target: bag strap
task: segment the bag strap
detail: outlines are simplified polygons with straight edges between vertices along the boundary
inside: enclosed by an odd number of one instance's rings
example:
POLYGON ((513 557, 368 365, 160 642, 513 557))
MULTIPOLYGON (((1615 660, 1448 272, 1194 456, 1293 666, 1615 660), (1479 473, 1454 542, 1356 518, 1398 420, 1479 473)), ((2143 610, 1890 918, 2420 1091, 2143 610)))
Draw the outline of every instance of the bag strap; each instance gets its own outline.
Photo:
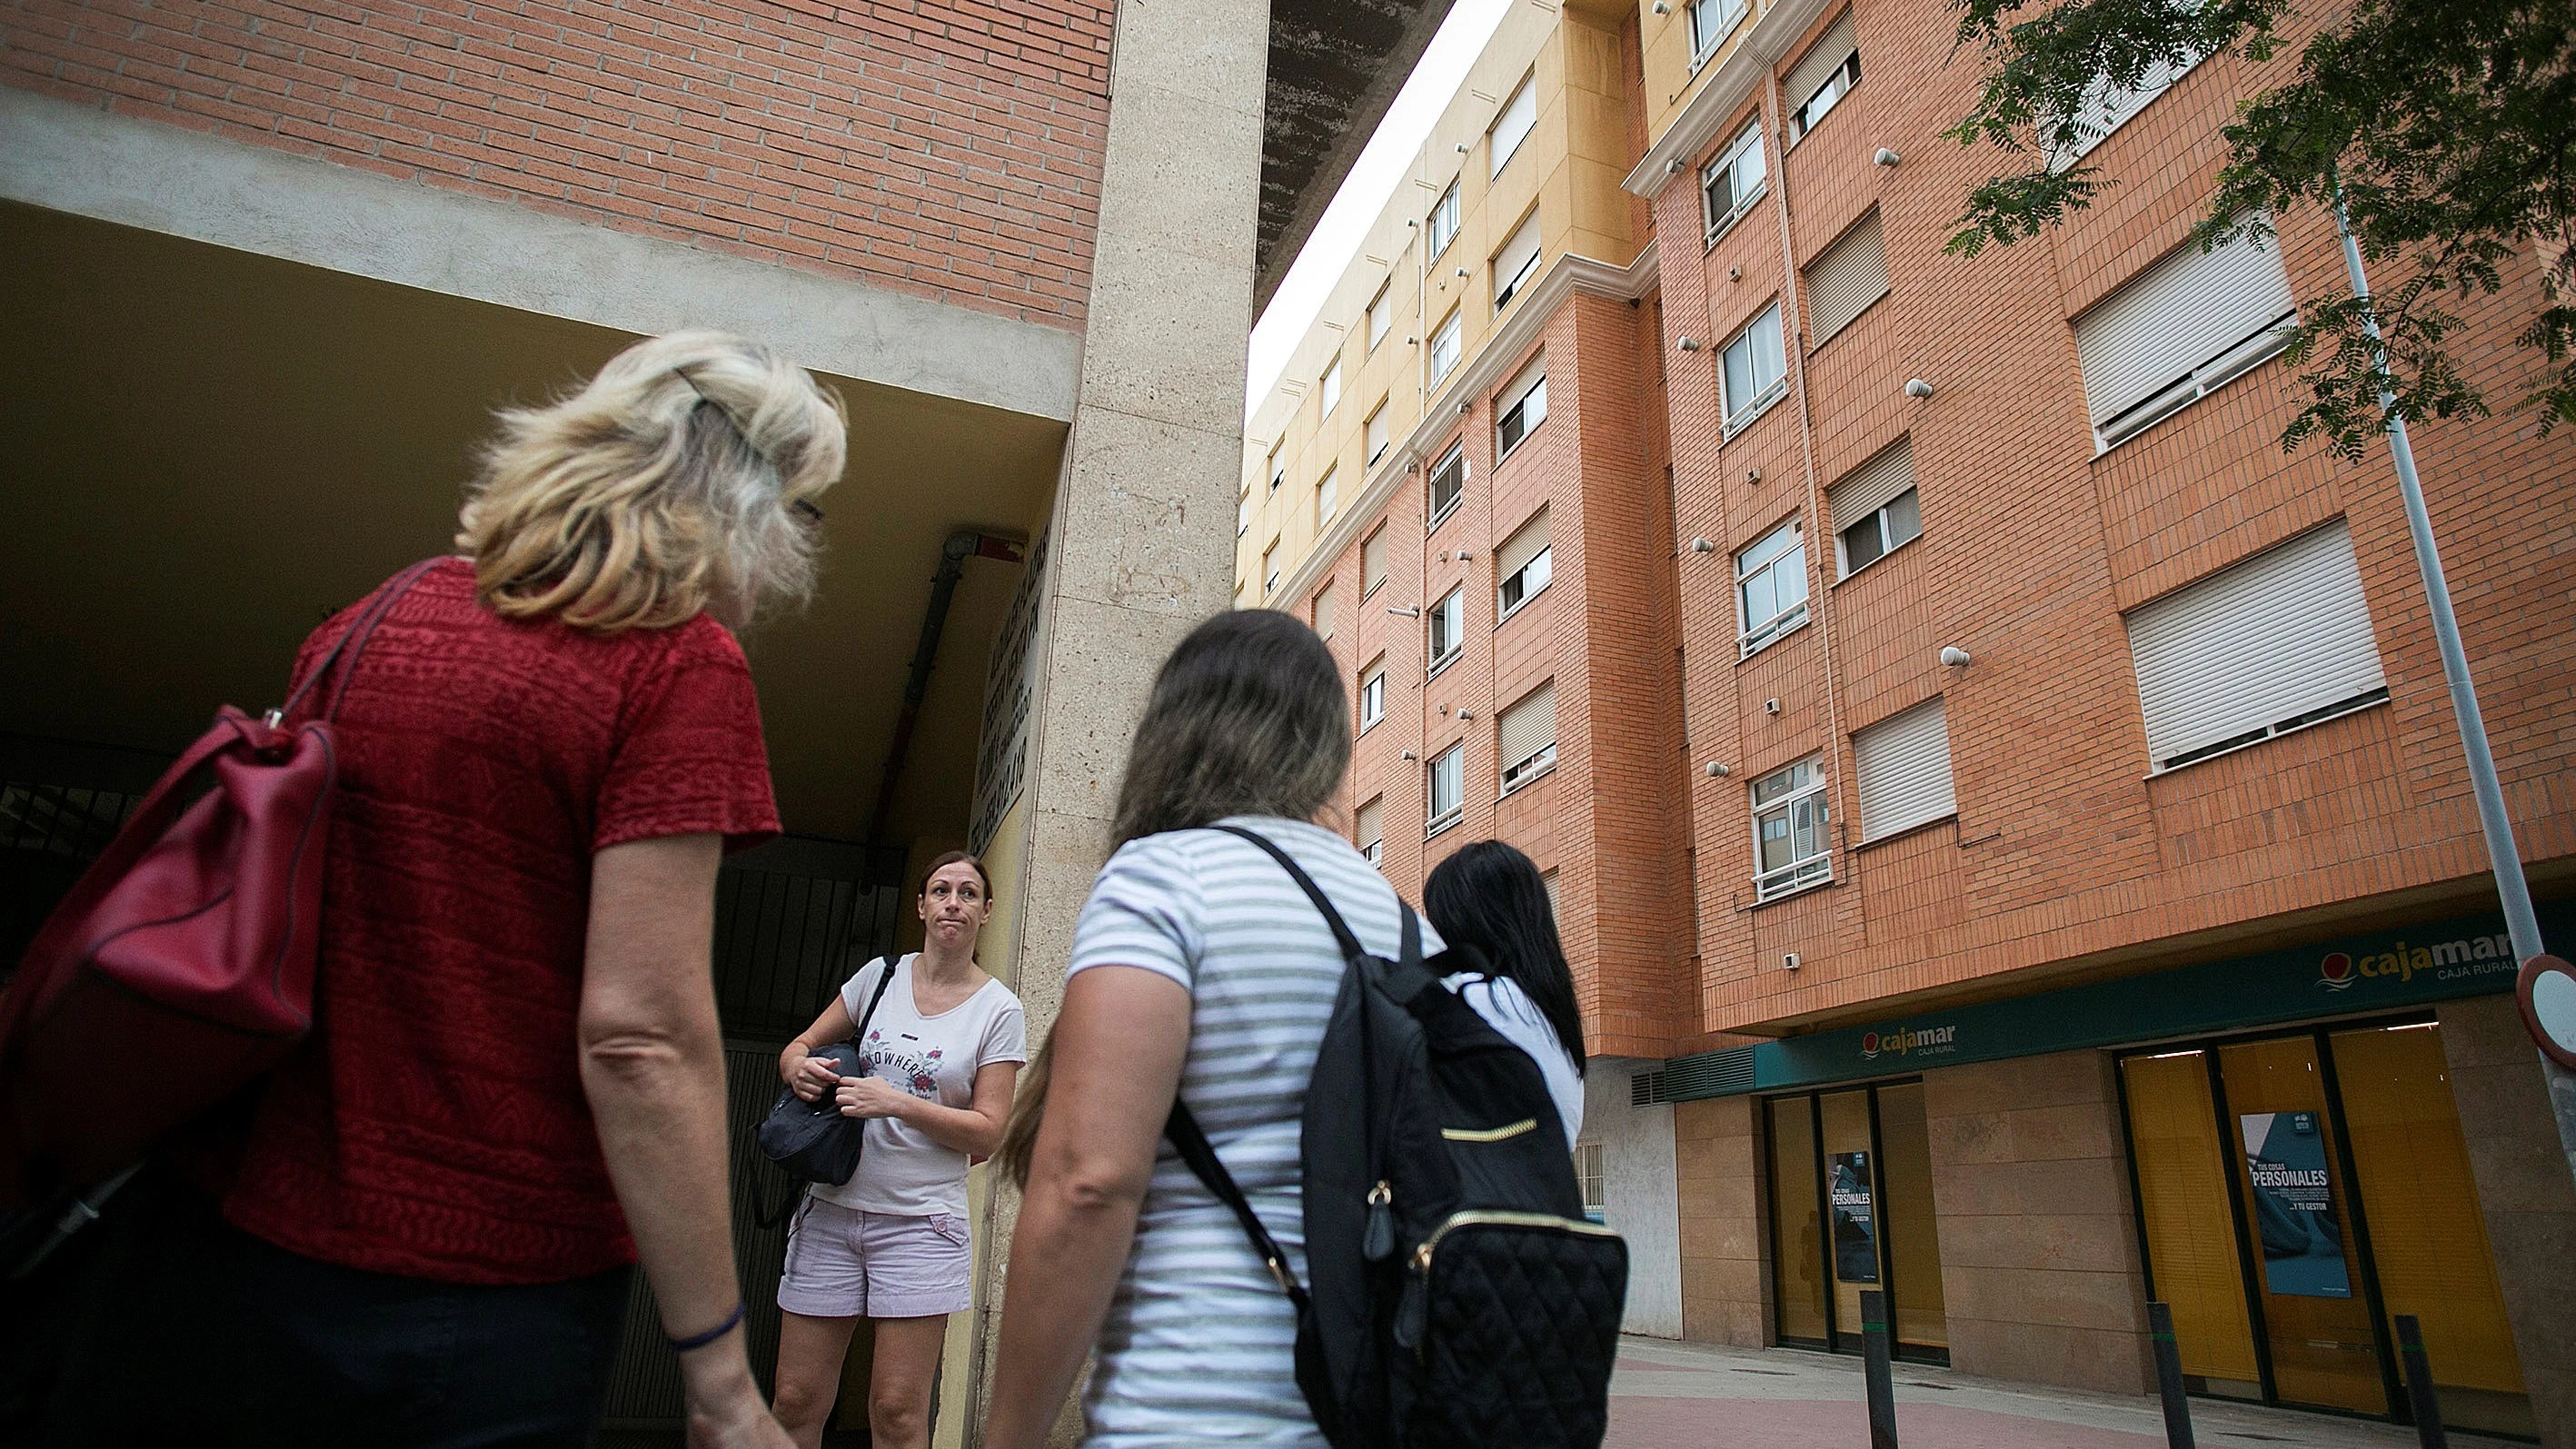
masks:
POLYGON ((1232 1211, 1254 1251, 1290 1299, 1301 1319, 1311 1308, 1308 1290, 1296 1277, 1285 1254, 1263 1224, 1188 1108, 1176 1097, 1164 1131, 1178 1153, 1206 1188, 1232 1211))
MULTIPOLYGON (((776 1228, 795 1210, 798 1203, 807 1197, 806 1183, 789 1177, 788 1189, 774 1206, 760 1204, 755 1195, 754 1214, 759 1228, 764 1231, 776 1228)), ((885 969, 853 1031, 853 1041, 861 1038, 890 985, 900 960, 895 953, 888 953, 879 958, 885 969)), ((783 1170, 772 1168, 782 1177, 786 1176, 783 1170)))
POLYGON ((377 625, 425 574, 444 560, 443 556, 417 562, 379 588, 358 617, 352 621, 278 712, 281 718, 292 716, 304 699, 333 668, 345 650, 349 652, 348 667, 339 671, 322 719, 335 721, 350 680, 377 625))

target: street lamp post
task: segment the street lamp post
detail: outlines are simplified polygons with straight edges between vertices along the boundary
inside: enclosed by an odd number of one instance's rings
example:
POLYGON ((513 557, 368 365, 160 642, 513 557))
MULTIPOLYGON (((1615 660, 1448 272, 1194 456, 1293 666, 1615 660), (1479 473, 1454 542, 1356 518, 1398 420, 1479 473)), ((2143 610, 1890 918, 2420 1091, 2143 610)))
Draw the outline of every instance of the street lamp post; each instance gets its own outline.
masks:
MULTIPOLYGON (((2470 775, 2483 832, 2516 963, 2544 954, 2545 948, 2519 857, 2403 419, 2395 410, 2395 396, 2383 385, 2380 399, 2413 545, 2470 775)), ((2362 262, 2338 182, 2334 186, 2334 210, 2351 288, 2364 305, 2362 323, 2373 347, 2375 365, 2386 375, 2386 357, 2362 262)), ((2544 1055, 2540 1058, 2561 1144, 2571 1173, 2576 1175, 2576 1077, 2544 1055)))

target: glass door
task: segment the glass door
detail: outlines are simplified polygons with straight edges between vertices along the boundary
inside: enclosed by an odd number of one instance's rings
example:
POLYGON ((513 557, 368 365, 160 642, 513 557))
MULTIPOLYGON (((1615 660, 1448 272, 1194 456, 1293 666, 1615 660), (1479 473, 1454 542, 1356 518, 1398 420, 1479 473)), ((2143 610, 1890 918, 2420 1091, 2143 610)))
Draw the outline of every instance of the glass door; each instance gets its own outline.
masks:
POLYGON ((2235 1183, 2255 1260, 2254 1282, 2277 1399, 2286 1403, 2385 1415, 2392 1412, 2388 1378, 2364 1286, 2350 1184, 2341 1167, 2328 1107, 2328 1091, 2313 1037, 2290 1037, 2220 1046, 2216 1051, 2226 1114, 2222 1121, 2236 1151, 2235 1183))
POLYGON ((1777 1341, 1856 1354, 1863 1350, 1861 1292, 1883 1289, 1893 1310, 1892 1343, 1899 1357, 1946 1363, 1948 1347, 1924 1097, 1918 1081, 1770 1099, 1764 1106, 1769 1138, 1770 1198, 1777 1341))
POLYGON ((2134 1160, 2138 1208, 2156 1298, 2169 1304, 2186 1387, 2195 1392, 2254 1400, 2264 1393, 2232 1210, 2227 1150, 2219 1134, 2206 1051, 2192 1049, 2125 1058, 2120 1064, 2134 1160))

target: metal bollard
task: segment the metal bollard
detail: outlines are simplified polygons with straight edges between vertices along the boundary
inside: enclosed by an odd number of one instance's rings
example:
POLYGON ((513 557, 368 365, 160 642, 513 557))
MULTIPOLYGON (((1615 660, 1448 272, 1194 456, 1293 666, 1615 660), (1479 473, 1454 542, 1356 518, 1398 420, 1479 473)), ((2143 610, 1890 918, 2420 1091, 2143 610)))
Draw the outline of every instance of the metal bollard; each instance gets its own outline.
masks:
POLYGON ((2195 1441, 2170 1308, 2165 1302, 2150 1302, 2147 1306, 2158 1382, 2169 1449, 2195 1449, 2195 1441))
POLYGON ((1887 1296, 1882 1290, 1864 1290, 1860 1293, 1864 1340, 1864 1365, 1871 1449, 1899 1449, 1892 1390, 1892 1349, 1887 1296))
POLYGON ((2418 1318, 2414 1315, 2396 1315, 2394 1320, 2411 1413, 2422 1449, 2447 1449, 2447 1441, 2418 1318))

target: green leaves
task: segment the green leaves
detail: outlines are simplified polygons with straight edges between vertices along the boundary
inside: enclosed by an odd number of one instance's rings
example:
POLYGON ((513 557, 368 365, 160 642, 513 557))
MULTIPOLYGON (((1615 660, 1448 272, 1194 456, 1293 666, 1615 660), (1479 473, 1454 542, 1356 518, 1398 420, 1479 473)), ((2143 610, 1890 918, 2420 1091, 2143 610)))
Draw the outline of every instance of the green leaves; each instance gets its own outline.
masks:
MULTIPOLYGON (((2195 238, 2206 247, 2235 233, 2244 218, 2333 203, 2339 180, 2352 227, 2380 285, 2370 303, 2347 296, 2306 304, 2289 350, 2311 398, 2282 436, 2285 449, 2316 439, 2349 457, 2383 432, 2390 413, 2410 420, 2488 415, 2490 405, 2449 350, 2469 309, 2501 289, 2507 267, 2536 255, 2543 265, 2548 304, 2515 335, 2533 374, 2511 406, 2535 410, 2542 431, 2576 416, 2576 160, 2576 0, 2360 0, 2304 43, 2293 79, 2244 103, 2223 131, 2230 152, 2195 238), (2367 328, 2374 315, 2384 335, 2388 365, 2378 366, 2367 328)), ((2089 205, 2109 181, 2080 158, 2124 102, 2215 55, 2264 62, 2286 44, 2279 30, 2302 23, 2283 0, 1956 0, 1958 45, 1983 49, 1988 67, 1974 107, 1945 133, 1965 146, 1989 145, 2022 163, 1972 189, 1947 250, 1965 258, 2032 238, 2089 205)))

